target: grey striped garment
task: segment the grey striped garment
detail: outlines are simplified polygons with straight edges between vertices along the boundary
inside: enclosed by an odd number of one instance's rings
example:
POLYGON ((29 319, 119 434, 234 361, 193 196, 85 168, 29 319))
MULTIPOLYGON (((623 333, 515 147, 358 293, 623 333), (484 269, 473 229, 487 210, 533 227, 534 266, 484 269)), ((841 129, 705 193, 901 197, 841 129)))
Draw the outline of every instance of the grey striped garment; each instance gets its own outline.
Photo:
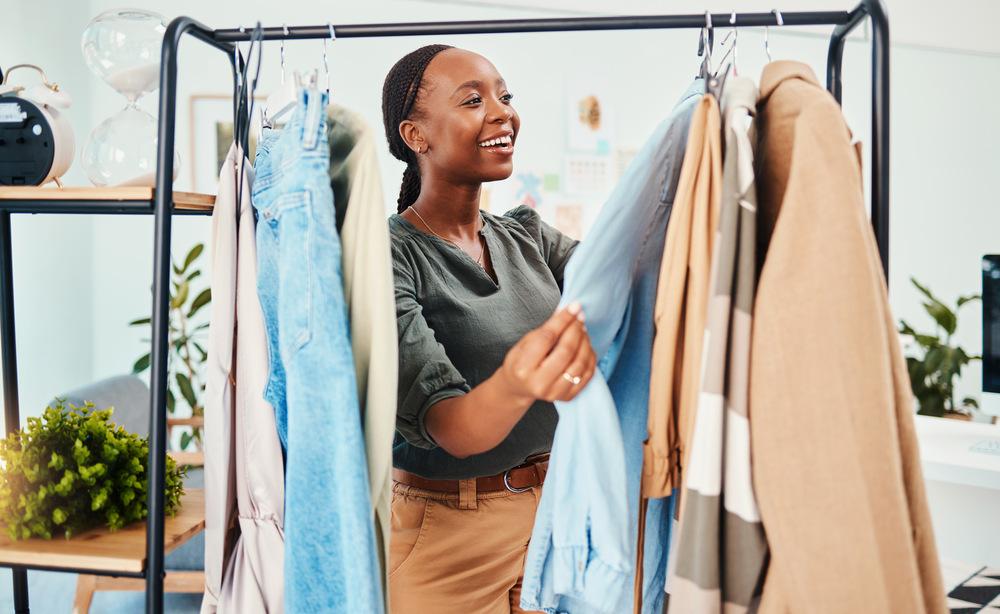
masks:
POLYGON ((679 519, 667 583, 670 610, 680 613, 715 614, 739 614, 754 609, 762 589, 768 549, 752 486, 748 413, 748 387, 752 310, 756 280, 756 205, 753 152, 749 125, 756 107, 757 89, 753 81, 745 77, 730 77, 724 88, 722 104, 725 147, 721 209, 714 240, 710 295, 705 333, 701 384, 688 464, 684 471, 684 482, 679 519))

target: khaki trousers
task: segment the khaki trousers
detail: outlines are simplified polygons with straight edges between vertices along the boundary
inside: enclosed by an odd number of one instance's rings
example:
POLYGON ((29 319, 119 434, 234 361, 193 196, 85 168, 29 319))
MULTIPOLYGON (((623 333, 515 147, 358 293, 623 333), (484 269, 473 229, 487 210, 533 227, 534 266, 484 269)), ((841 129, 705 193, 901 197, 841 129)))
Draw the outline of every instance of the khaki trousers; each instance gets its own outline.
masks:
POLYGON ((525 557, 541 492, 541 486, 517 494, 507 491, 475 493, 463 488, 462 495, 429 491, 394 482, 392 495, 389 582, 391 614, 522 614, 519 604, 525 557))

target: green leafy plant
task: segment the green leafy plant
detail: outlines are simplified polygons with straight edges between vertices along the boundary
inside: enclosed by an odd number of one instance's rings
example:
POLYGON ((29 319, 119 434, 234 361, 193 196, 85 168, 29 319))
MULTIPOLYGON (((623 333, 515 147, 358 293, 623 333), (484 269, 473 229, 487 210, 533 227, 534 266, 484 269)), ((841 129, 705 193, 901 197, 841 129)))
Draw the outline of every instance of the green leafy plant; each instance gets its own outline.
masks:
MULTIPOLYGON (((201 270, 194 266, 204 250, 204 244, 198 243, 188 253, 182 265, 172 262, 173 275, 170 308, 167 395, 167 408, 169 413, 175 413, 178 396, 190 407, 192 416, 204 416, 204 408, 201 401, 205 388, 203 373, 208 356, 202 338, 210 324, 204 323, 194 326, 191 321, 197 313, 211 301, 211 288, 205 288, 196 294, 192 287, 192 281, 201 276, 201 270)), ((182 433, 180 444, 181 450, 186 450, 192 442, 200 445, 202 440, 201 428, 193 427, 191 432, 182 433)), ((150 353, 148 352, 134 362, 133 373, 139 374, 150 367, 150 353)), ((149 326, 152 318, 146 317, 131 321, 129 326, 149 326)), ((148 344, 149 338, 143 340, 148 344)))
MULTIPOLYGON (((113 531, 146 517, 148 441, 110 422, 112 408, 97 410, 91 401, 80 407, 58 400, 55 405, 47 408, 41 417, 28 418, 27 427, 13 432, 0 442, 0 455, 4 468, 0 476, 0 520, 6 527, 8 535, 15 540, 35 536, 50 539, 60 533, 67 538, 102 524, 113 531)), ((179 507, 184 473, 171 457, 166 459, 165 511, 172 516, 179 507)))
POLYGON ((912 390, 918 401, 920 414, 940 417, 950 413, 969 414, 980 406, 974 397, 965 397, 960 404, 956 404, 954 397, 954 385, 964 367, 972 361, 981 360, 981 356, 969 354, 961 347, 951 342, 958 325, 958 311, 964 305, 981 299, 980 295, 959 296, 954 310, 948 307, 915 279, 911 278, 913 284, 927 300, 922 305, 936 323, 935 333, 919 333, 904 320, 900 320, 900 333, 912 338, 920 353, 906 358, 912 390))

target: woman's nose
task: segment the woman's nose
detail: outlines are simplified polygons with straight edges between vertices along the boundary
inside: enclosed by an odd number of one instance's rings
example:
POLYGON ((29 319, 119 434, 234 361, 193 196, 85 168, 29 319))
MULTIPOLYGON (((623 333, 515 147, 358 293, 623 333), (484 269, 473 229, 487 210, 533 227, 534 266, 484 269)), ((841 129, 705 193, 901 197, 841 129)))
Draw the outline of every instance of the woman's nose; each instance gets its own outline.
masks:
POLYGON ((513 117, 513 113, 510 107, 497 101, 492 104, 490 110, 490 115, 489 119, 494 122, 499 122, 504 123, 508 121, 513 117))

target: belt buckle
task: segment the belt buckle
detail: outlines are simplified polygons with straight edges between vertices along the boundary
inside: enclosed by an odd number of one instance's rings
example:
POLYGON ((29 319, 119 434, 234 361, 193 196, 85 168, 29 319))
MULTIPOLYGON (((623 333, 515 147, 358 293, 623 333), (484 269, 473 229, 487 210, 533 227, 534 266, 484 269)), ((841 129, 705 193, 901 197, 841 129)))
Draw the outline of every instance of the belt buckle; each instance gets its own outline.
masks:
POLYGON ((531 487, 523 488, 516 488, 511 485, 509 481, 509 475, 512 470, 516 468, 506 470, 503 476, 503 482, 506 489, 510 492, 516 494, 526 492, 531 490, 531 487))

